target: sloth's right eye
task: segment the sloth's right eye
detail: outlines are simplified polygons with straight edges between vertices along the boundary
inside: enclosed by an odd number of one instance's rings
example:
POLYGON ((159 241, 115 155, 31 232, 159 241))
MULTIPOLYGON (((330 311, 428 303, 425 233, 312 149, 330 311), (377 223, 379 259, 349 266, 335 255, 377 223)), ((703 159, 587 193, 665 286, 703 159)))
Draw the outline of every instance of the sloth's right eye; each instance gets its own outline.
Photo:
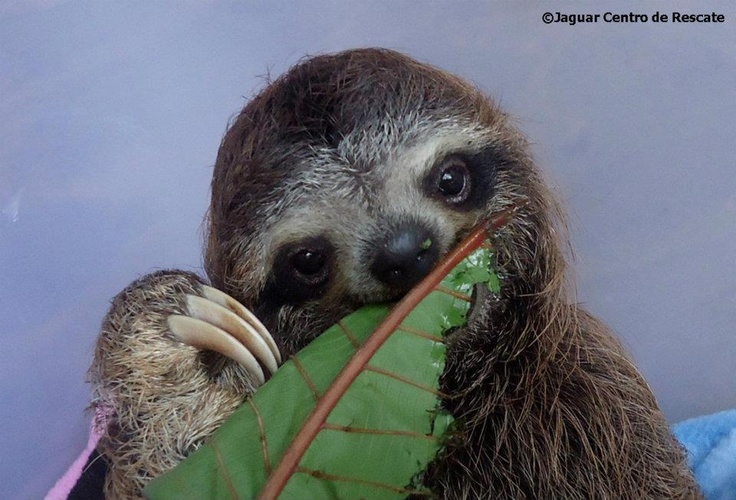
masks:
POLYGON ((282 257, 286 273, 282 274, 282 280, 290 281, 295 285, 314 290, 322 287, 329 281, 332 258, 333 248, 326 237, 311 237, 291 244, 283 250, 282 257))
POLYGON ((263 303, 275 307, 287 304, 296 304, 320 298, 327 290, 332 275, 335 262, 335 250, 328 238, 324 236, 315 236, 306 238, 285 244, 278 250, 273 262, 272 270, 263 292, 263 303))
POLYGON ((290 264, 298 273, 307 278, 312 278, 319 274, 324 268, 327 262, 327 258, 323 251, 307 248, 295 252, 290 259, 290 264))

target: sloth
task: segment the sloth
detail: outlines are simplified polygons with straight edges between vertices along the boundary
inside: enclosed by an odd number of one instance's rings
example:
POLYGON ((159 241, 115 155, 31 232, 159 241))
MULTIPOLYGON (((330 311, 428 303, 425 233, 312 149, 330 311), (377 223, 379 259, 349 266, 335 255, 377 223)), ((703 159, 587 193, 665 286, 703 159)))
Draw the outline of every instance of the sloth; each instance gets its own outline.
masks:
POLYGON ((367 304, 397 301, 478 224, 516 206, 512 218, 492 235, 501 285, 500 294, 477 293, 468 324, 447 335, 447 362, 440 380, 441 404, 456 420, 440 451, 421 474, 423 486, 440 498, 696 498, 700 496, 680 446, 672 436, 650 388, 608 328, 576 304, 566 262, 570 254, 563 211, 534 163, 528 143, 508 115, 478 88, 455 76, 392 50, 358 49, 304 59, 257 94, 232 121, 221 144, 213 172, 204 261, 208 282, 189 271, 167 270, 143 276, 115 297, 103 323, 90 373, 97 424, 102 435, 97 450, 106 467, 105 495, 116 498, 138 497, 147 481, 171 468, 203 444, 225 419, 276 370, 279 364, 347 314, 367 304))

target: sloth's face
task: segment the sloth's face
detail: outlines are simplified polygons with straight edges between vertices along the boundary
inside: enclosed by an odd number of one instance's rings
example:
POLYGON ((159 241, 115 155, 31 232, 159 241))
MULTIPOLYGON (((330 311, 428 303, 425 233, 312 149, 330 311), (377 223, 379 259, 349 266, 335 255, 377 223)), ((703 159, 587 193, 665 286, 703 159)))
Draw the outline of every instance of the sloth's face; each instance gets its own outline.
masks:
POLYGON ((430 137, 425 142, 397 148, 363 170, 346 168, 345 164, 322 161, 319 169, 306 169, 285 183, 278 202, 287 207, 265 233, 263 246, 265 282, 255 310, 287 351, 291 341, 298 337, 300 346, 349 312, 365 304, 397 300, 422 279, 449 250, 486 214, 495 190, 496 171, 507 163, 499 148, 486 136, 457 129, 430 137))
POLYGON ((242 302, 262 319, 286 353, 299 347, 350 312, 365 304, 397 300, 420 280, 483 217, 502 210, 526 196, 531 166, 523 137, 509 124, 506 115, 474 87, 444 72, 387 50, 365 49, 312 58, 300 64, 269 85, 246 106, 229 129, 221 145, 213 177, 206 265, 213 284, 242 302))

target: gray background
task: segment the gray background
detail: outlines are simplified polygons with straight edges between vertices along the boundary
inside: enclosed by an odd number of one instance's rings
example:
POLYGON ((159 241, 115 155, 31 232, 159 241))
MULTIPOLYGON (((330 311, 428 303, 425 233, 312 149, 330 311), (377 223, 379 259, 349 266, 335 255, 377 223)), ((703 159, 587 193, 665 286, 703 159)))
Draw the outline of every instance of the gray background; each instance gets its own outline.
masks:
POLYGON ((266 74, 278 75, 305 55, 373 44, 397 49, 466 77, 496 97, 534 141, 536 157, 569 209, 581 302, 611 325, 629 346, 672 421, 736 406, 736 293, 736 180, 734 160, 736 101, 736 9, 724 2, 700 1, 696 10, 724 12, 725 24, 642 24, 546 25, 540 21, 545 10, 579 13, 695 11, 695 2, 556 2, 553 10, 540 2, 301 2, 271 1, 239 6, 234 2, 69 2, 0 0, 0 437, 0 497, 38 499, 86 443, 88 387, 83 382, 97 331, 110 299, 131 280, 150 271, 168 266, 200 271, 201 221, 208 202, 208 182, 217 149, 228 120, 262 84, 266 74))

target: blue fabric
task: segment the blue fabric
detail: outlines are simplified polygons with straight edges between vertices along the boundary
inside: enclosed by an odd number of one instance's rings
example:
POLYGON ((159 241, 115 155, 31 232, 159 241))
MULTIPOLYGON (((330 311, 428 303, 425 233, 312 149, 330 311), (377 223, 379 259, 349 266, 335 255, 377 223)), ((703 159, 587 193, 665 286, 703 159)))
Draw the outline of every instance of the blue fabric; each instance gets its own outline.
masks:
POLYGON ((679 423, 673 427, 674 434, 687 450, 689 463, 704 494, 708 500, 736 500, 736 409, 695 418, 679 423))

